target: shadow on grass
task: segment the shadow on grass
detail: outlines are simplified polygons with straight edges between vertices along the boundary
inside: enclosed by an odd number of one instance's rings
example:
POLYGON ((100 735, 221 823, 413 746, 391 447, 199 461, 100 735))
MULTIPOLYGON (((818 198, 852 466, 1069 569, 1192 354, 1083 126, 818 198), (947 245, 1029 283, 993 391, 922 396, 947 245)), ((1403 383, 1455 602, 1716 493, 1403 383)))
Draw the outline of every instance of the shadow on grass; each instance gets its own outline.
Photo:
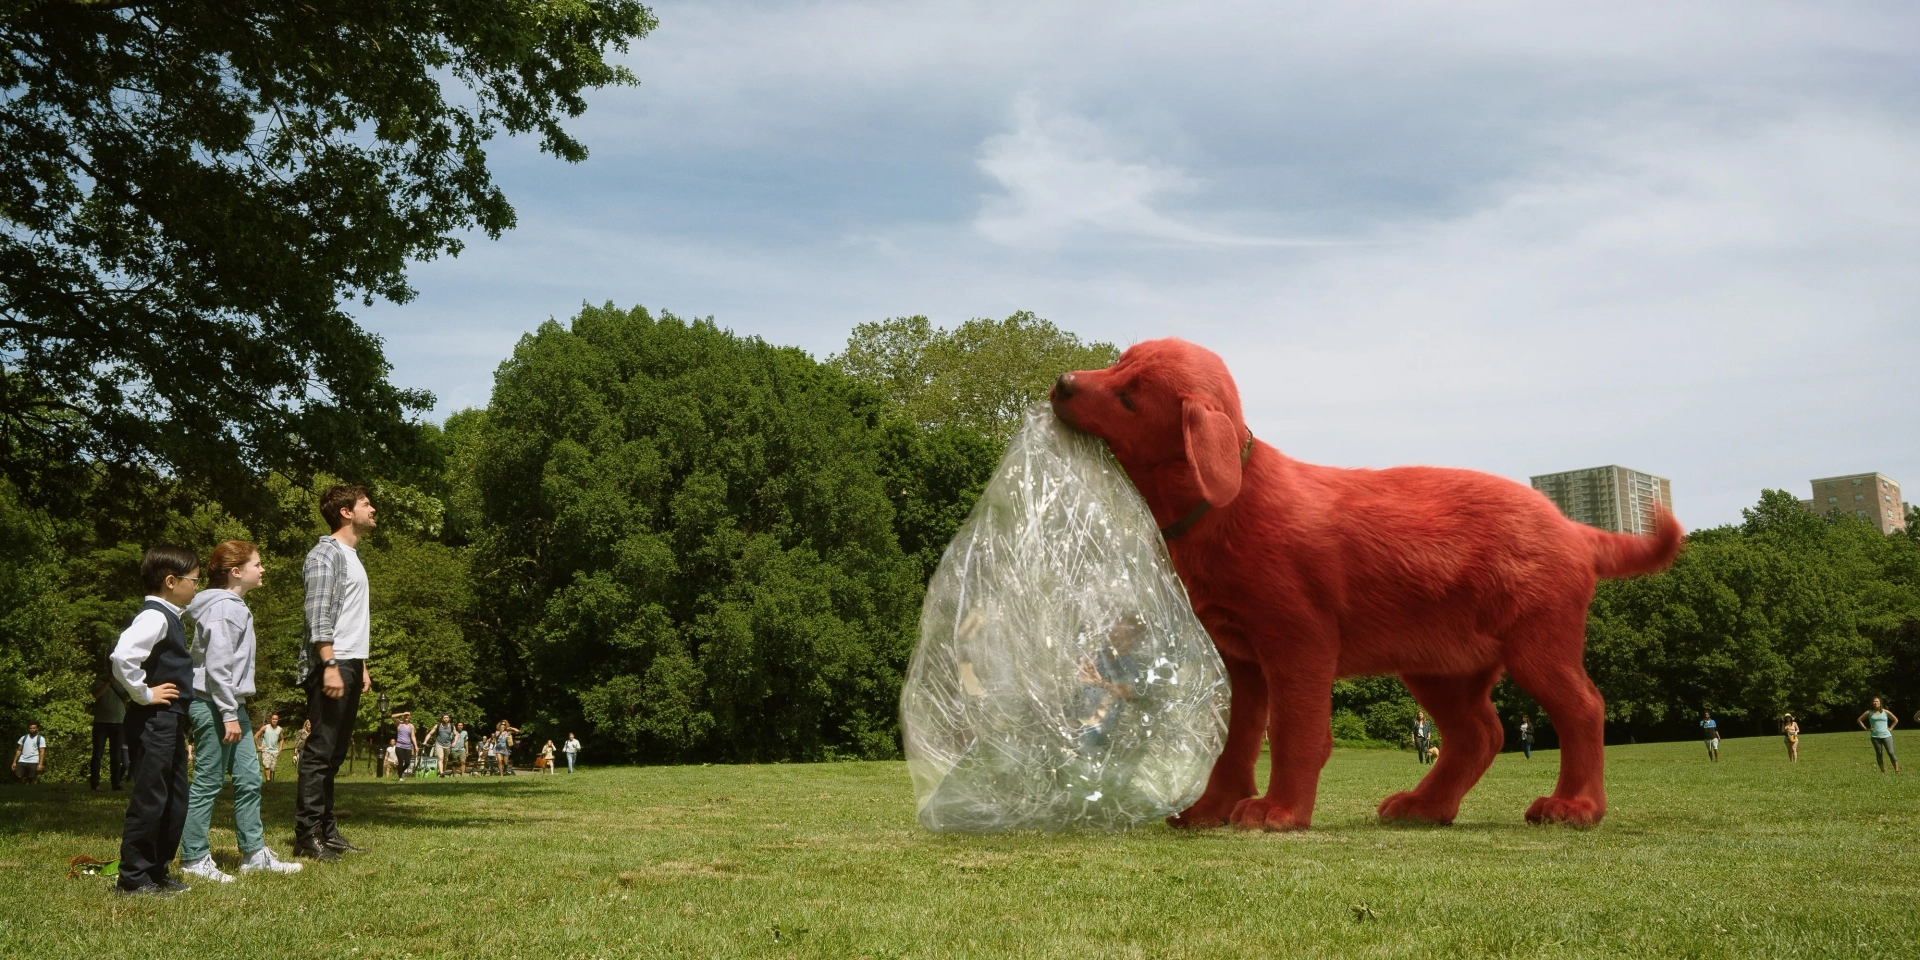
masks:
MULTIPOLYGON (((456 809, 424 802, 438 798, 453 801, 516 797, 538 792, 546 786, 527 776, 434 782, 412 780, 403 786, 389 781, 345 780, 336 783, 335 804, 341 824, 377 824, 383 828, 438 829, 486 826, 494 818, 464 802, 456 809)), ((89 789, 85 784, 0 785, 0 838, 53 832, 86 835, 119 835, 125 818, 127 792, 89 789)), ((269 830, 290 829, 295 801, 295 788, 290 780, 264 784, 262 803, 269 830)), ((215 824, 231 824, 231 790, 224 790, 214 816, 215 824)))

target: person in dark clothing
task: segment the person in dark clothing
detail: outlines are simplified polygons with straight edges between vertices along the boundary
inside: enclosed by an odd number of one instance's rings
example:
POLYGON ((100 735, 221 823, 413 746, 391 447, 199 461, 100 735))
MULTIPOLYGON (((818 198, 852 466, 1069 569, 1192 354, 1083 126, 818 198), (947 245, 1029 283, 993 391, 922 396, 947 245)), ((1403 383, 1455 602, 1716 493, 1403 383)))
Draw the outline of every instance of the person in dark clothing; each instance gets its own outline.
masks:
POLYGON ((1419 762, 1425 765, 1428 761, 1433 731, 1433 725, 1422 711, 1417 710, 1412 730, 1413 745, 1419 762))
POLYGON ((190 888, 169 876, 167 865, 176 855, 185 825, 188 799, 187 741, 191 730, 186 706, 193 696, 193 664, 181 612, 198 590, 199 562, 193 551, 173 546, 158 546, 148 550, 141 564, 141 579, 150 592, 138 615, 121 635, 110 658, 115 678, 130 700, 122 732, 130 751, 132 782, 124 826, 116 891, 129 895, 178 893, 190 888))
POLYGON ((120 791, 127 766, 127 750, 122 734, 127 704, 111 679, 103 679, 93 688, 92 750, 89 765, 89 788, 97 791, 100 787, 100 767, 104 754, 109 769, 111 789, 120 791))

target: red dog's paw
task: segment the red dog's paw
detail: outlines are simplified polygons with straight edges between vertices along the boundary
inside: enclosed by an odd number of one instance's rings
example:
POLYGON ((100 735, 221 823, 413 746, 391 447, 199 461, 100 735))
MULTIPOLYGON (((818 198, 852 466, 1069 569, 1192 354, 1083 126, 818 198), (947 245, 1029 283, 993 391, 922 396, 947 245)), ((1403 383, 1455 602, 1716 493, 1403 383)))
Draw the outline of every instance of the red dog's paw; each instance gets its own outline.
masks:
POLYGON ((1383 821, 1395 821, 1441 825, 1451 825, 1458 813, 1458 804, 1446 805, 1422 796, 1416 790, 1393 794, 1384 799, 1377 809, 1377 816, 1383 821))
POLYGON ((1525 815, 1527 821, 1534 824, 1563 823, 1579 827, 1593 826, 1601 821, 1605 812, 1604 806, 1587 799, 1549 796, 1537 798, 1525 815))
POLYGON ((1276 801, 1262 797, 1254 797, 1239 802, 1234 809, 1231 818, 1233 825, 1246 829, 1273 831, 1291 831, 1307 829, 1310 825, 1310 818, 1300 816, 1282 806, 1276 801))
POLYGON ((1168 817, 1166 821, 1170 827, 1185 829, 1208 829, 1225 825, 1238 801, 1230 799, 1216 799, 1203 796, 1199 801, 1181 813, 1168 817))

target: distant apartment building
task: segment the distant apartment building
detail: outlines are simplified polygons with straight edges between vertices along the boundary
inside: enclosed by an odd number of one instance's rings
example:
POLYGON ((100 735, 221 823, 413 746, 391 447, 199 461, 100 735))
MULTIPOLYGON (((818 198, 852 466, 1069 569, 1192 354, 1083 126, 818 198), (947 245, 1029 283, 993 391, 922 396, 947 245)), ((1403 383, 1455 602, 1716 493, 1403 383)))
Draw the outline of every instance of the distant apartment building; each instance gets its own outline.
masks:
POLYGON ((1876 472, 1811 480, 1813 499, 1800 501, 1810 511, 1824 516, 1853 515, 1866 519, 1884 534, 1904 530, 1907 506, 1903 501, 1898 483, 1876 472))
POLYGON ((1671 483, 1668 479, 1617 465, 1599 467, 1530 477, 1532 487, 1546 495, 1570 519, 1604 530, 1633 534, 1652 533, 1657 505, 1673 511, 1671 483))

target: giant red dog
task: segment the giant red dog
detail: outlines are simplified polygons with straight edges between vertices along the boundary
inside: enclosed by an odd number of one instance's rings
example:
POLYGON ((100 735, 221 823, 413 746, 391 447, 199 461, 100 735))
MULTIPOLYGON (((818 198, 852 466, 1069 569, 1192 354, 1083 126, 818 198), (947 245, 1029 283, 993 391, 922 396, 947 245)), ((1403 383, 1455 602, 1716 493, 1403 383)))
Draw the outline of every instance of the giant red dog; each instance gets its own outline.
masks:
POLYGON ((1563 760, 1554 793, 1531 804, 1528 821, 1594 824, 1604 816, 1603 701, 1583 667, 1585 621, 1596 580, 1658 571, 1678 554, 1682 530, 1663 509, 1650 538, 1612 534, 1569 521, 1539 492, 1489 474, 1444 468, 1344 469, 1302 463, 1253 438, 1244 424, 1236 386, 1217 354, 1179 339, 1138 343, 1107 369, 1064 373, 1051 391, 1052 407, 1065 423, 1106 440, 1164 529, 1174 565, 1226 665, 1232 692, 1228 739, 1199 801, 1169 821, 1184 827, 1239 826, 1285 830, 1309 827, 1321 769, 1331 754, 1331 687, 1341 676, 1395 673, 1438 724, 1447 747, 1415 790, 1390 795, 1377 808, 1380 818, 1451 823, 1463 797, 1493 761, 1505 738, 1489 694, 1503 669, 1547 711, 1559 734, 1563 760), (1264 735, 1271 745, 1272 771, 1267 794, 1257 796, 1254 769, 1264 735))

